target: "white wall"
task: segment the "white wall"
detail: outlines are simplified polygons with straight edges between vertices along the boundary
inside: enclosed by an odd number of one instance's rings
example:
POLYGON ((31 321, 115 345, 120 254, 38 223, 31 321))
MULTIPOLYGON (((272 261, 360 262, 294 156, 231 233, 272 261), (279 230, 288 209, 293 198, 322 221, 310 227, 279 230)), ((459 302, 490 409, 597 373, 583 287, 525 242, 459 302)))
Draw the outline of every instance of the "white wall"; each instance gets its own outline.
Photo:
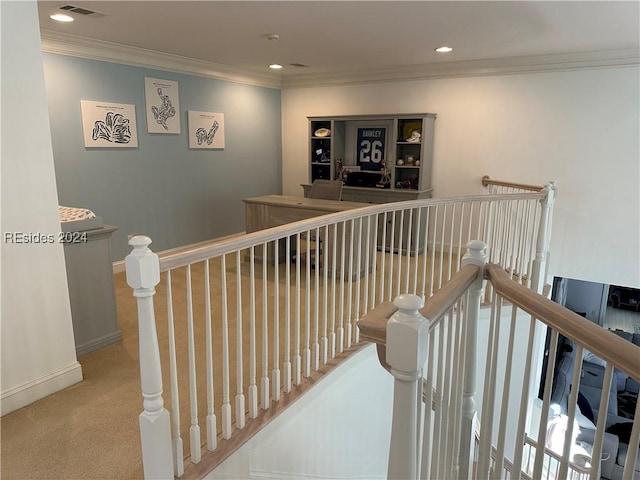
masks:
POLYGON ((2 2, 0 6, 2 45, 2 206, 2 233, 1 270, 2 274, 1 329, 1 385, 2 415, 81 380, 83 375, 76 359, 63 250, 55 235, 60 229, 57 207, 58 202, 55 180, 36 6, 35 2, 2 2), (8 231, 48 235, 53 234, 56 241, 48 244, 36 243, 26 244, 12 243, 5 238, 8 231))
POLYGON ((393 392, 393 377, 379 365, 375 345, 370 345, 332 372, 257 434, 205 478, 212 479, 316 479, 320 478, 341 479, 367 479, 386 478, 391 423, 393 392))
POLYGON ((639 67, 630 67, 485 77, 440 79, 317 88, 291 88, 283 91, 283 194, 302 195, 300 184, 308 181, 307 116, 433 112, 437 114, 434 147, 433 188, 435 197, 447 197, 481 192, 480 179, 485 173, 494 178, 542 184, 550 180, 557 180, 558 192, 553 227, 550 273, 566 277, 605 283, 640 287, 640 204, 638 182, 640 176, 639 127, 639 67))

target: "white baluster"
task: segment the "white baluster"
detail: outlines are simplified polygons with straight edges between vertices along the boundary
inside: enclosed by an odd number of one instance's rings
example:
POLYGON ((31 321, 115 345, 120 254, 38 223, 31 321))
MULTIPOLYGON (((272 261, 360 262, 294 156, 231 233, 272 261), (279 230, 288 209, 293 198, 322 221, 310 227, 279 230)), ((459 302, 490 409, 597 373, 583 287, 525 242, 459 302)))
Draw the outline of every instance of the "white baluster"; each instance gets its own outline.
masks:
POLYGON ((338 352, 342 353, 344 349, 344 304, 345 290, 344 286, 345 282, 345 264, 346 226, 346 222, 342 222, 341 247, 341 256, 340 279, 340 284, 339 295, 340 293, 339 312, 338 318, 339 320, 339 324, 337 336, 338 352))
POLYGON ((433 222, 432 245, 431 265, 430 274, 429 297, 433 296, 434 289, 435 283, 435 263, 437 244, 436 240, 437 236, 438 228, 438 213, 440 210, 440 205, 436 205, 434 208, 433 222))
POLYGON ((320 321, 319 317, 320 313, 319 309, 320 301, 320 266, 319 262, 320 258, 320 246, 321 248, 320 230, 318 226, 315 231, 316 246, 315 259, 314 299, 314 313, 313 336, 313 340, 311 352, 312 364, 313 371, 318 371, 320 361, 319 326, 320 321))
POLYGON ((168 329, 169 352, 170 366, 170 377, 172 408, 173 415, 171 415, 172 425, 172 437, 173 459, 175 470, 175 476, 181 477, 184 473, 183 450, 183 441, 180 434, 180 420, 179 397, 177 374, 177 362, 176 358, 174 320, 173 313, 171 275, 171 270, 166 271, 166 285, 168 329))
MULTIPOLYGON (((408 210, 409 217, 408 222, 407 235, 406 244, 407 242, 406 251, 405 279, 405 283, 404 292, 411 292, 410 279, 410 264, 411 256, 412 238, 413 216, 413 208, 408 210)), ((415 287, 413 292, 415 295, 415 287)), ((417 245, 417 238, 416 243, 417 245)))
MULTIPOLYGON (((283 373, 284 379, 283 388, 285 393, 290 392, 292 387, 292 371, 290 346, 291 338, 291 301, 290 297, 291 277, 290 267, 285 268, 285 281, 286 285, 285 292, 285 335, 283 373)), ((285 262, 288 262, 291 257, 291 247, 290 236, 287 236, 285 241, 286 245, 285 250, 285 262)))
POLYGON ((450 280, 454 271, 453 268, 453 252, 454 246, 453 242, 455 218, 456 204, 453 204, 451 210, 450 230, 449 237, 449 247, 448 266, 448 270, 447 281, 450 280))
POLYGON ((243 361, 244 363, 243 350, 242 307, 243 306, 242 297, 241 272, 241 252, 237 250, 236 255, 236 396, 235 400, 236 414, 236 427, 241 430, 245 425, 245 399, 243 391, 243 361))
POLYGON ((349 263, 348 268, 348 281, 349 279, 347 297, 347 313, 346 318, 347 322, 346 327, 346 344, 347 348, 351 347, 352 343, 353 326, 352 323, 352 311, 353 289, 353 276, 354 254, 354 218, 350 222, 350 231, 349 254, 348 259, 349 263))
MULTIPOLYGON (((413 276, 413 286, 412 293, 418 296, 418 281, 419 259, 419 251, 421 232, 421 218, 422 208, 418 208, 417 213, 415 229, 416 234, 415 243, 414 273, 413 276)), ((426 248, 425 251, 426 254, 426 248)))
POLYGON ((311 370, 311 351, 310 347, 311 329, 311 254, 310 243, 311 231, 306 231, 306 273, 305 296, 305 329, 304 346, 302 354, 303 377, 307 378, 310 376, 311 370))
POLYGON ((366 261, 364 267, 366 273, 365 276, 364 291, 365 305, 363 315, 366 315, 369 310, 369 307, 373 308, 375 304, 376 278, 376 243, 378 240, 378 216, 370 216, 367 219, 367 252, 366 261), (371 238, 371 224, 374 220, 375 217, 375 224, 373 226, 373 238, 371 238), (372 275, 368 275, 370 271, 372 275), (368 280, 370 276, 372 280, 368 280))
POLYGON ((505 379, 503 387, 501 404, 500 409, 500 420, 498 432, 498 438, 496 450, 496 456, 494 470, 494 475, 499 475, 503 471, 505 459, 505 441, 507 426, 507 418, 509 411, 509 394, 511 386, 511 375, 513 364, 513 357, 515 334, 516 325, 517 307, 514 305, 512 309, 506 359, 506 364, 504 378, 505 379))
MULTIPOLYGON (((461 256, 462 244, 462 238, 463 232, 465 225, 464 221, 465 217, 465 210, 466 204, 462 202, 461 206, 459 227, 458 245, 456 255, 457 258, 456 263, 456 271, 460 270, 461 260, 462 254, 461 256)), ((468 227, 467 229, 469 233, 471 229, 471 220, 467 223, 468 227)), ((472 205, 470 205, 471 209, 472 211, 472 205)))
MULTIPOLYGON (((270 405, 270 385, 268 373, 268 300, 267 277, 267 255, 263 255, 262 296, 262 366, 261 389, 261 405, 264 410, 268 409, 270 405)), ((268 247, 268 243, 264 243, 263 249, 266 253, 268 247)))
POLYGON ((431 460, 433 456, 435 439, 432 435, 433 426, 432 416, 434 397, 433 379, 434 375, 435 362, 433 357, 435 350, 434 346, 435 342, 435 336, 432 332, 429 336, 428 355, 428 359, 424 369, 424 373, 425 379, 423 379, 425 391, 424 399, 425 405, 425 413, 423 425, 423 433, 420 478, 423 480, 427 480, 431 478, 430 473, 431 460))
MULTIPOLYGON (((461 436, 459 452, 459 478, 472 478, 473 455, 475 438, 476 405, 474 397, 476 392, 477 334, 477 326, 479 315, 481 298, 483 294, 484 287, 483 272, 481 271, 473 285, 469 289, 465 322, 466 334, 466 346, 464 372, 464 382, 462 407, 461 436)), ((486 244, 477 240, 467 243, 468 250, 462 261, 462 265, 472 264, 484 267, 487 261, 486 252, 486 244)))
POLYGON ((198 422, 197 391, 195 357, 195 348, 193 308, 191 274, 191 266, 187 264, 186 271, 187 309, 188 343, 189 369, 190 416, 190 442, 191 462, 195 464, 199 463, 201 459, 200 434, 200 428, 198 422))
POLYGON ((356 278, 355 297, 355 314, 351 319, 353 335, 353 343, 359 343, 359 330, 357 327, 357 322, 360 317, 360 308, 362 295, 361 294, 361 285, 360 285, 362 257, 362 229, 363 217, 358 220, 357 248, 356 257, 356 265, 355 274, 356 278))
MULTIPOLYGON (((530 422, 529 418, 530 414, 530 409, 521 407, 519 411, 515 440, 516 445, 525 445, 526 429, 530 422)), ((524 372, 531 372, 532 360, 532 354, 534 346, 534 342, 537 322, 535 317, 531 316, 529 323, 528 337, 525 359, 524 372)), ((530 458, 526 457, 527 464, 523 466, 523 448, 515 448, 513 462, 513 471, 529 471, 530 465, 530 458)), ((520 405, 528 404, 529 400, 529 393, 532 382, 525 376, 522 387, 522 392, 520 398, 520 405)))
POLYGON ((329 354, 330 358, 334 358, 336 353, 336 282, 338 273, 336 269, 337 265, 337 237, 338 225, 336 224, 332 226, 332 260, 331 293, 331 325, 328 338, 328 341, 330 353, 329 354))
POLYGON ((387 213, 386 210, 383 214, 383 222, 381 243, 381 262, 379 283, 380 287, 379 298, 378 303, 382 303, 385 299, 385 271, 386 252, 387 222, 387 213))
POLYGON ((300 281, 301 283, 300 262, 300 235, 299 232, 296 236, 296 262, 296 285, 295 306, 294 339, 293 374, 293 381, 295 385, 300 385, 301 381, 301 366, 300 343, 300 333, 301 311, 300 300, 301 294, 300 281))
POLYGON ((279 329, 280 325, 279 300, 280 295, 279 290, 279 241, 276 239, 274 249, 274 290, 273 294, 274 302, 274 341, 273 363, 272 376, 272 396, 274 401, 278 401, 280 397, 281 374, 279 366, 280 362, 280 344, 279 346, 280 336, 279 329))
POLYGON ((439 272, 438 287, 438 291, 442 286, 443 282, 444 270, 444 251, 446 222, 447 220, 447 207, 446 203, 443 207, 443 212, 441 230, 440 249, 439 262, 439 266, 438 268, 439 272))
POLYGON ((145 478, 173 478, 174 472, 169 413, 164 407, 162 395, 162 375, 153 304, 154 287, 160 282, 159 263, 158 256, 147 247, 151 244, 151 238, 144 236, 135 236, 128 242, 134 249, 125 259, 127 283, 134 291, 134 295, 137 299, 139 330, 139 346, 141 385, 143 400, 143 412, 139 415, 139 420, 144 474, 145 478))
MULTIPOLYGON (((222 303, 221 307, 222 323, 222 392, 223 400, 221 412, 222 428, 222 435, 225 440, 231 438, 232 432, 231 410, 229 384, 229 345, 228 322, 227 288, 226 273, 226 258, 224 254, 221 257, 221 283, 222 293, 221 297, 222 303)), ((263 254, 266 255, 266 250, 263 250, 263 254)))
POLYGON ((402 265, 403 245, 404 215, 405 211, 400 209, 399 213, 400 217, 399 226, 399 236, 397 250, 398 248, 397 261, 396 284, 396 296, 400 295, 401 291, 401 277, 402 265))
POLYGON ((326 364, 328 360, 328 280, 328 261, 330 253, 328 248, 329 242, 329 226, 324 226, 324 239, 325 251, 323 255, 323 311, 322 334, 320 342, 320 355, 322 364, 326 364))
POLYGON ((256 303, 255 286, 255 247, 251 246, 249 252, 250 272, 249 276, 250 280, 250 343, 249 348, 250 352, 249 365, 248 410, 249 408, 249 416, 252 420, 258 416, 258 390, 256 382, 257 345, 256 342, 256 312, 255 307, 256 303))
POLYGON ((426 299, 427 265, 429 247, 429 219, 430 215, 431 207, 426 207, 426 214, 424 230, 424 249, 423 258, 422 277, 422 281, 421 298, 426 299))
POLYGON ((213 364, 212 339, 212 326, 210 290, 210 269, 209 260, 204 261, 205 299, 205 327, 206 349, 206 365, 207 387, 207 414, 206 421, 207 449, 211 451, 217 449, 217 420, 214 408, 214 397, 213 364))
POLYGON ((443 438, 446 432, 443 429, 443 413, 444 369, 444 340, 445 326, 443 322, 439 322, 436 328, 430 332, 433 337, 437 329, 438 334, 437 349, 438 357, 436 363, 434 404, 433 451, 430 468, 430 478, 439 478, 445 475, 439 472, 444 471, 444 467, 442 459, 445 448, 445 444, 443 438))
MULTIPOLYGON (((392 214, 391 226, 391 230, 389 234, 390 238, 389 259, 389 263, 387 280, 388 284, 388 293, 387 299, 392 300, 393 273, 394 263, 394 254, 396 230, 395 231, 397 211, 393 211, 392 214)), ((400 251, 400 247, 398 247, 398 251, 400 251)))
POLYGON ((463 377, 463 372, 465 349, 465 343, 466 333, 463 314, 463 302, 460 298, 454 308, 456 319, 455 345, 454 348, 455 355, 454 360, 454 378, 457 380, 453 382, 452 395, 454 399, 454 404, 453 408, 454 414, 454 424, 452 429, 451 464, 452 465, 451 474, 452 478, 458 477, 459 467, 459 452, 461 428, 462 392, 462 383, 458 380, 463 377))
POLYGON ((417 311, 424 306, 424 302, 420 297, 410 294, 403 294, 395 299, 394 303, 399 309, 390 319, 387 325, 387 337, 386 360, 391 367, 391 372, 394 377, 394 393, 392 426, 388 468, 388 478, 399 479, 417 479, 418 459, 417 455, 418 405, 418 382, 422 381, 421 371, 427 357, 428 336, 428 322, 417 311))

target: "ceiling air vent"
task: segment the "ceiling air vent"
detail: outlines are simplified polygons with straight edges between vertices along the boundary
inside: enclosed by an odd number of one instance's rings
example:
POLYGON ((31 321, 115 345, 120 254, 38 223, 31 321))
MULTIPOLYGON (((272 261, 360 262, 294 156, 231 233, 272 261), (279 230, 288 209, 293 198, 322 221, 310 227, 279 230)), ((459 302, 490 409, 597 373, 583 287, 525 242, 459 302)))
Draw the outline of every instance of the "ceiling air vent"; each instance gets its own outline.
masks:
POLYGON ((302 68, 308 68, 309 66, 304 64, 298 63, 291 63, 290 66, 292 66, 302 68))
POLYGON ((90 16, 94 18, 104 17, 106 14, 99 12, 76 6, 67 4, 58 7, 58 11, 59 10, 70 12, 76 14, 86 16, 90 16))

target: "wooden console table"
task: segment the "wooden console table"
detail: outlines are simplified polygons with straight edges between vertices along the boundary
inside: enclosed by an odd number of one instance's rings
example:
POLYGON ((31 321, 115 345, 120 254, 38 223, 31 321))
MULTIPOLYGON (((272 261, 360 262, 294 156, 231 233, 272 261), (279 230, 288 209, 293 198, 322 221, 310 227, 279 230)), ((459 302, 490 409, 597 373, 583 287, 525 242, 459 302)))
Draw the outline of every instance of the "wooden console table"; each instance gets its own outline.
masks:
MULTIPOLYGON (((255 197, 244 199, 245 207, 246 232, 249 233, 323 215, 368 206, 368 204, 361 203, 305 198, 293 196, 273 195, 255 197)), ((285 241, 280 241, 278 247, 278 257, 280 261, 287 261, 285 241)), ((267 252, 267 260, 273 262, 275 255, 270 245, 267 252)), ((323 249, 327 252, 332 251, 332 233, 329 234, 329 245, 324 245, 323 249)), ((339 225, 337 235, 340 240, 343 235, 339 225)), ((346 241, 349 246, 350 237, 347 231, 346 241)), ((261 256, 261 252, 256 250, 256 257, 261 256)), ((337 257, 338 265, 341 258, 337 257)), ((295 246, 292 241, 291 248, 295 246)))

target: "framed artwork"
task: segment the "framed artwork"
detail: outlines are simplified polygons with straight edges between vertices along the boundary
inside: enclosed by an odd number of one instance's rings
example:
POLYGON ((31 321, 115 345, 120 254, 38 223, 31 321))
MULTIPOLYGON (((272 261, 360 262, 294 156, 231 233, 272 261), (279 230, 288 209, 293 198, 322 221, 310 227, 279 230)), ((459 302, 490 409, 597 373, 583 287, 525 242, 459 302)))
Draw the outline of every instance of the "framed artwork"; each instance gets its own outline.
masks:
POLYGON ((380 171, 382 168, 382 162, 385 158, 386 140, 386 127, 358 127, 356 131, 357 136, 356 141, 356 156, 357 164, 364 170, 380 171))
POLYGON ((149 133, 159 133, 180 134, 180 123, 178 87, 178 82, 174 81, 145 77, 145 91, 146 109, 147 127, 149 133))
POLYGON ((81 100, 82 121, 85 147, 92 148, 105 147, 124 148, 138 147, 137 132, 135 112, 135 105, 92 101, 81 100))
POLYGON ((211 112, 188 111, 189 144, 189 148, 198 149, 225 149, 224 126, 224 114, 211 112))

